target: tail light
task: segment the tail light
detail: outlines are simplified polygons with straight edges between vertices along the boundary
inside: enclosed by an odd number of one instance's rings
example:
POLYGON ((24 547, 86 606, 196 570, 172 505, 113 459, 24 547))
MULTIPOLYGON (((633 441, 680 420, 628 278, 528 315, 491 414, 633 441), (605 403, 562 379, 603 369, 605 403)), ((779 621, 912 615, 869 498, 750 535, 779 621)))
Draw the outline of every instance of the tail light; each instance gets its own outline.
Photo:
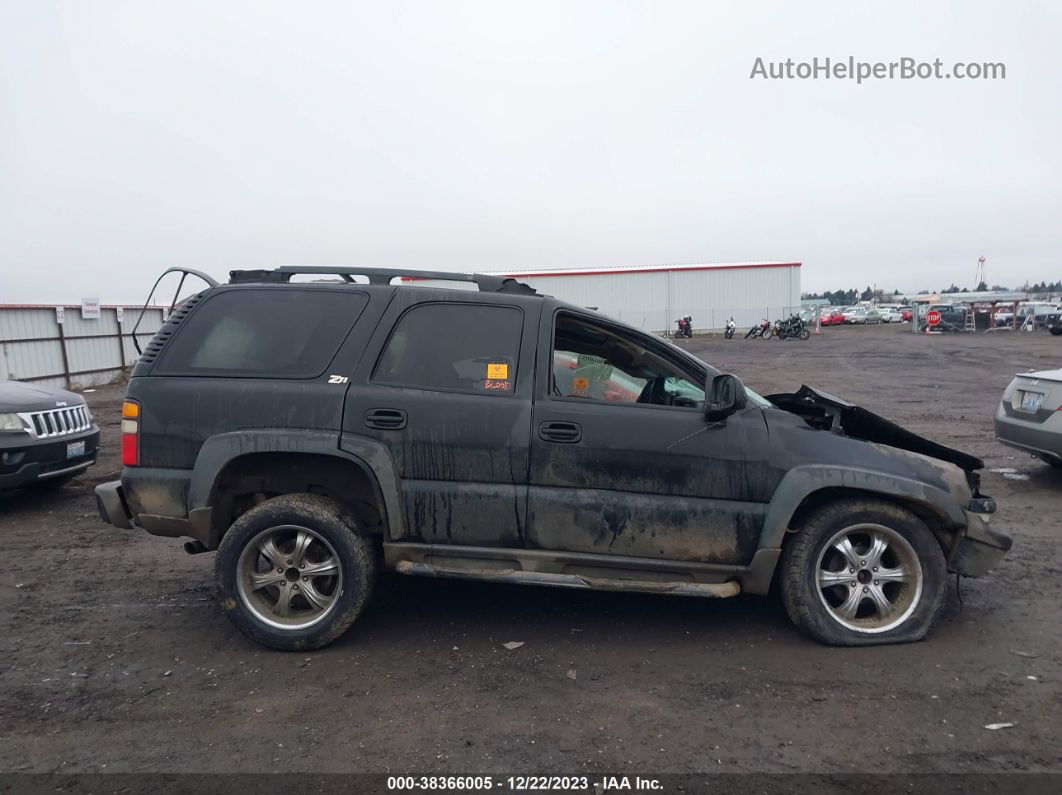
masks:
POLYGON ((123 466, 134 467, 139 466, 140 412, 140 406, 138 402, 131 400, 124 400, 122 407, 121 434, 121 454, 123 466))

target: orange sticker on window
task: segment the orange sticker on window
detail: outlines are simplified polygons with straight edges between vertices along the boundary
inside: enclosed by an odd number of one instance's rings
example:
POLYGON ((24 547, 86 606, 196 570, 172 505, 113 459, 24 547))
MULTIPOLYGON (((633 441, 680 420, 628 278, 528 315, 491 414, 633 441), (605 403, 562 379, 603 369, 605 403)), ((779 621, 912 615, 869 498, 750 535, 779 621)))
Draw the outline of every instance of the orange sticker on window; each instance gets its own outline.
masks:
POLYGON ((573 386, 573 395, 581 397, 587 396, 589 391, 589 385, 590 381, 588 377, 575 377, 572 382, 573 386))
POLYGON ((487 365, 487 379, 494 380, 508 380, 508 363, 493 363, 487 365))

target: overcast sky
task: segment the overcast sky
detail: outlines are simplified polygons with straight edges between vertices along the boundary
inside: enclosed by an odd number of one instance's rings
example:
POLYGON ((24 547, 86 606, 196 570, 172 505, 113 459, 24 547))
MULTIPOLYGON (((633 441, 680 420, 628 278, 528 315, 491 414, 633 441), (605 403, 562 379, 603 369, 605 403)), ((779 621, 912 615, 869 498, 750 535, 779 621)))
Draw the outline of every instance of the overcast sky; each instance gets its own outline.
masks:
POLYGON ((478 2, 200 2, 0 0, 0 303, 73 301, 94 295, 106 302, 138 301, 161 268, 184 264, 222 276, 231 268, 335 263, 465 270, 764 260, 801 260, 804 290, 875 285, 904 290, 974 285, 976 259, 984 254, 990 284, 1062 279, 1062 3, 936 3, 478 2), (755 58, 835 59, 1003 62, 1006 80, 869 81, 749 80, 755 58))

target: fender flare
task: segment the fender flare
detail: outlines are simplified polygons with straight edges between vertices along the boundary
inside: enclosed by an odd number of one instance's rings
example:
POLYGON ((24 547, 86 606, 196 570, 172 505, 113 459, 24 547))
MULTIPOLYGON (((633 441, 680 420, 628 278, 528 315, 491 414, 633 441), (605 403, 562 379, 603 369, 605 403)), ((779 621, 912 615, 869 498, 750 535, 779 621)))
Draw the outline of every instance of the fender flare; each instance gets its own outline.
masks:
POLYGON ((405 526, 400 497, 399 476, 392 457, 386 445, 376 440, 317 429, 258 428, 212 435, 203 444, 196 459, 188 493, 189 516, 197 511, 210 510, 212 493, 219 474, 233 460, 244 455, 266 453, 295 453, 323 455, 352 462, 366 473, 377 490, 385 510, 388 533, 393 537, 401 537, 405 526))
POLYGON ((793 468, 782 479, 769 504, 760 544, 760 548, 780 548, 792 518, 802 501, 809 495, 826 488, 839 488, 872 493, 920 504, 945 519, 950 525, 958 527, 965 526, 966 518, 962 508, 949 492, 922 482, 898 475, 862 468, 832 465, 806 465, 793 468))
POLYGON ((947 491, 901 476, 872 470, 832 465, 806 465, 793 468, 782 479, 768 505, 759 547, 741 580, 744 592, 763 595, 768 593, 781 553, 781 547, 795 512, 806 497, 825 488, 839 488, 917 503, 945 518, 952 526, 961 527, 966 525, 967 521, 962 509, 947 491))

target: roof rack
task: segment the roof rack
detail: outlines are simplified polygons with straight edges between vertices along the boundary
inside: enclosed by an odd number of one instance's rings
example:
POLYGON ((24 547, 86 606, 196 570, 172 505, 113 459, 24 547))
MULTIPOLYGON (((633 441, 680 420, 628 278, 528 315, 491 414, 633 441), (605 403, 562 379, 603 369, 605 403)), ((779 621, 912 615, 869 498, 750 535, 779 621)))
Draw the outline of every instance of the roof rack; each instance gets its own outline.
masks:
POLYGON ((423 279, 469 282, 476 284, 480 292, 517 293, 533 295, 538 293, 528 285, 510 277, 493 275, 398 269, 331 266, 283 266, 272 270, 235 270, 230 272, 230 284, 241 283, 289 283, 293 275, 302 274, 332 275, 341 277, 345 283, 354 283, 354 276, 364 276, 372 285, 389 285, 394 278, 423 279))

